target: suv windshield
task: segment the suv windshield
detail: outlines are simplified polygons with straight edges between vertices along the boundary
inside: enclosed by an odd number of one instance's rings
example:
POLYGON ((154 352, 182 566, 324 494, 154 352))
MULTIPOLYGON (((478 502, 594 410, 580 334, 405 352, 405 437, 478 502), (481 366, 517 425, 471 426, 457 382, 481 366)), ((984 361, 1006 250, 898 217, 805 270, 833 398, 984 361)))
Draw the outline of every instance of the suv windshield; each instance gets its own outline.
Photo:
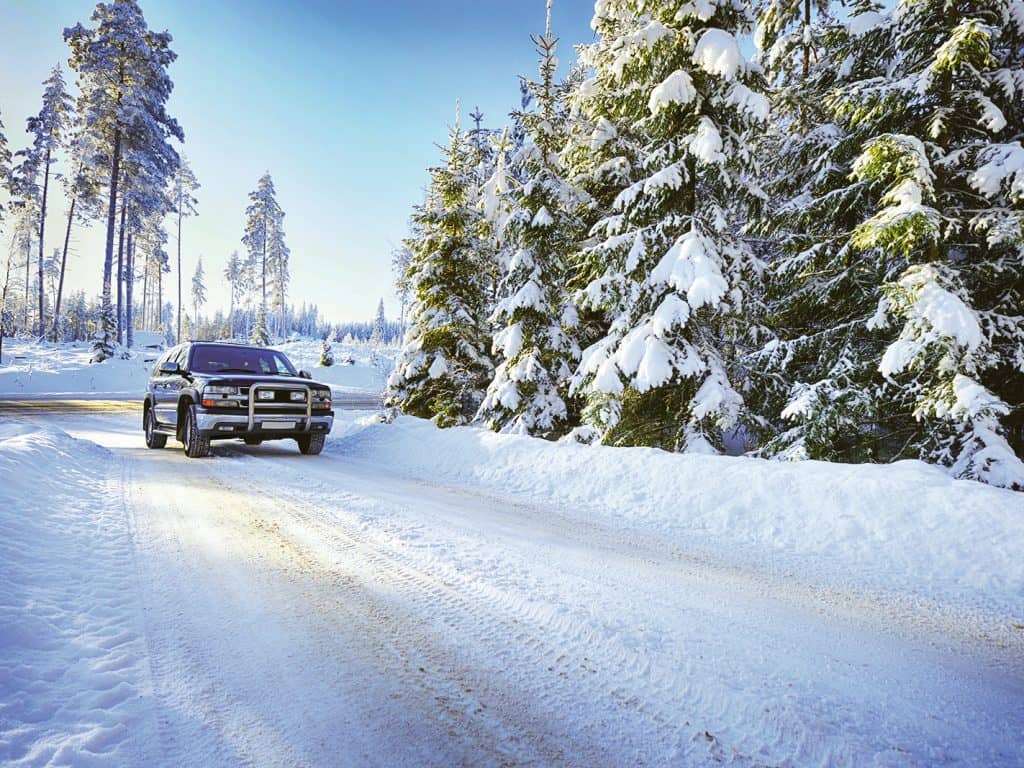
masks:
POLYGON ((281 375, 296 376, 296 371, 285 355, 278 351, 266 348, 219 345, 195 345, 192 352, 191 371, 201 373, 248 373, 260 375, 281 375))

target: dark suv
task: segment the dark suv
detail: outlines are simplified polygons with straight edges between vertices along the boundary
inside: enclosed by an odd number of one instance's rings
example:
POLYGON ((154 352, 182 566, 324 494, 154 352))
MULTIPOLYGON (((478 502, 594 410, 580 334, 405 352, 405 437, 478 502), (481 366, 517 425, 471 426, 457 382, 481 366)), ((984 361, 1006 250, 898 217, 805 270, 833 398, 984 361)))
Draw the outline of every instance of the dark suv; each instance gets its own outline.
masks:
POLYGON ((189 342, 171 348, 158 359, 150 377, 144 402, 143 421, 146 445, 151 448, 163 448, 170 435, 183 442, 187 457, 198 458, 208 455, 212 439, 240 438, 251 445, 274 439, 294 438, 302 454, 319 454, 333 425, 331 391, 327 385, 313 382, 309 373, 297 370, 282 352, 268 348, 221 342, 189 342))

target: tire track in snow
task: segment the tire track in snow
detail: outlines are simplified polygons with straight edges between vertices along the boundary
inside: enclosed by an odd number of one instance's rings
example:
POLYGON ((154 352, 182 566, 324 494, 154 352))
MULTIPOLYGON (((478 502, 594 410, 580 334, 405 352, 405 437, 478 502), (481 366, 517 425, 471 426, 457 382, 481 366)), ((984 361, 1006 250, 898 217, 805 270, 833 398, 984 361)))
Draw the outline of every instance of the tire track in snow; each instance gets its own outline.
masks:
MULTIPOLYGON (((743 681, 733 682, 701 664, 699 659, 669 656, 653 666, 643 647, 625 647, 618 636, 620 628, 596 626, 592 618, 584 614, 574 617, 563 612, 553 617, 542 599, 530 609, 520 596, 508 596, 509 583, 494 584, 478 572, 461 579, 449 569, 444 571, 446 579, 453 579, 459 597, 475 596, 475 605, 466 605, 463 616, 486 615, 494 623, 508 622, 510 615, 518 626, 520 646, 509 662, 523 661, 523 650, 533 653, 529 660, 534 669, 557 650, 582 669, 593 663, 592 656, 622 660, 624 670, 634 670, 612 691, 591 686, 590 694, 627 702, 643 711, 648 723, 665 731, 660 741, 673 745, 669 752, 690 760, 727 759, 738 764, 763 761, 792 760, 799 762, 855 762, 868 756, 883 760, 895 760, 906 765, 931 763, 925 744, 904 743, 908 735, 888 726, 888 714, 863 699, 869 694, 890 695, 884 684, 872 680, 870 652, 855 647, 860 640, 879 646, 879 638, 861 631, 856 625, 849 628, 850 637, 843 637, 842 627, 830 631, 840 644, 834 652, 820 642, 815 649, 826 672, 817 686, 804 692, 803 698, 787 696, 770 713, 755 689, 745 697, 739 694, 743 681), (687 721, 679 725, 680 713, 690 712, 690 720, 715 724, 711 740, 687 721), (863 685, 866 691, 852 697, 824 679, 831 676, 845 683, 863 685), (722 746, 721 733, 732 736, 733 747, 722 746), (816 691, 824 690, 829 697, 819 702, 813 697, 816 691), (665 663, 672 660, 683 669, 682 674, 665 663), (694 686, 691 681, 702 678, 700 686, 694 686), (521 634, 524 626, 532 627, 527 634, 521 634), (592 652, 589 658, 584 652, 588 646, 592 652), (851 724, 859 728, 854 737, 851 724), (759 744, 758 735, 767 740, 759 744)), ((837 619, 835 606, 817 605, 819 617, 807 616, 806 606, 790 606, 794 617, 809 629, 817 624, 828 631, 827 622, 837 619)), ((912 652, 916 654, 929 650, 928 640, 907 646, 898 632, 891 641, 882 638, 881 648, 884 653, 912 652)), ((608 543, 603 532, 586 531, 583 526, 573 526, 560 532, 574 538, 583 533, 582 541, 600 552, 608 543)), ((270 475, 290 471, 276 466, 281 457, 274 456, 272 464, 253 454, 246 463, 258 468, 264 483, 274 486, 270 475)), ((340 507, 379 507, 380 499, 332 492, 340 507)), ((620 581, 602 578, 600 569, 589 569, 586 578, 603 583, 595 594, 610 594, 624 586, 620 581)), ((337 467, 318 466, 309 473, 317 477, 333 474, 335 488, 341 480, 337 467)), ((746 596, 750 600, 778 599, 766 585, 756 585, 754 593, 746 596)), ((309 505, 319 486, 306 476, 300 494, 309 505)), ((795 670, 784 668, 767 681, 778 687, 795 670)), ((336 516, 317 536, 326 539, 343 519, 336 516)), ((913 675, 928 675, 928 663, 910 662, 913 675)), ((799 638, 781 637, 797 655, 801 650, 799 638)), ((968 683, 977 684, 979 680, 963 676, 964 670, 948 669, 950 673, 968 683)), ((659 555, 650 561, 663 570, 662 576, 679 576, 666 569, 659 555)), ((487 498, 470 493, 481 515, 493 512, 478 505, 487 498)), ((751 629, 734 620, 725 626, 737 632, 751 629)), ((510 649, 491 645, 489 652, 500 657, 510 649)), ((639 579, 627 585, 639 594, 645 594, 639 579)), ((750 642, 730 645, 729 651, 745 651, 750 642)), ((934 703, 917 691, 917 706, 934 703)), ((331 511, 321 502, 321 519, 331 519, 331 511)), ((935 717, 926 706, 919 713, 924 721, 935 717)), ((710 613, 719 625, 712 631, 722 631, 722 614, 710 613)), ((661 611, 670 611, 679 606, 669 601, 664 603, 661 611)), ((427 562, 431 569, 444 569, 437 559, 427 562)), ((553 705, 552 710, 571 703, 563 697, 553 705)), ((473 635, 471 644, 486 644, 486 639, 473 635)), ((403 566, 415 568, 424 566, 404 559, 403 566)), ((460 637, 465 643, 467 627, 459 627, 460 637)), ((780 659, 764 657, 762 663, 778 663, 780 659)), ((395 547, 390 548, 386 557, 397 558, 395 547)), ((946 750, 956 746, 956 739, 946 741, 946 750)), ((577 695, 588 692, 585 684, 575 691, 577 695)), ((371 551, 366 558, 381 557, 381 552, 371 551)), ((933 737, 943 729, 933 727, 929 735, 933 737)), ((892 679, 888 687, 898 689, 900 684, 892 679)), ((246 455, 248 451, 231 452, 227 455, 246 455)), ((720 597, 736 599, 725 590, 720 597)), ((908 682, 921 684, 908 673, 908 682)), ((752 618, 749 614, 740 614, 739 620, 752 618)), ((699 580, 707 581, 710 574, 704 573, 699 580)), ((418 484, 425 495, 429 490, 422 484, 418 484)), ((344 535, 354 535, 350 525, 344 535)), ((768 684, 762 693, 771 695, 768 684)), ((752 654, 757 662, 756 642, 752 654)), ((652 734, 647 730, 644 743, 652 734)), ((622 557, 621 546, 615 554, 622 557)), ((538 538, 546 538, 543 529, 538 538)), ((445 489, 445 499, 452 495, 445 489)), ((960 757, 970 757, 969 750, 960 757)), ((655 570, 645 576, 658 575, 655 570)), ((710 573, 712 579, 720 574, 710 573)))
MULTIPOLYGON (((480 710, 479 703, 453 679, 429 677, 418 650, 410 652, 405 637, 410 628, 393 620, 390 608, 381 608, 375 596, 338 568, 325 564, 281 532, 275 518, 281 511, 278 499, 232 508, 230 502, 240 497, 209 472, 214 467, 209 463, 189 479, 190 492, 200 514, 214 516, 218 546, 234 537, 230 554, 262 566, 253 570, 251 593, 258 601, 285 592, 289 598, 267 608, 268 613, 281 611, 301 629, 309 659, 317 659, 323 673, 337 673, 337 667, 357 666, 347 684, 350 692, 370 681, 370 704, 341 729, 349 735, 370 731, 356 764, 401 764, 403 749, 415 764, 470 765, 558 764, 545 759, 520 760, 531 751, 520 744, 509 750, 505 724, 491 722, 481 710, 472 721, 465 718, 466 709, 480 710), (396 725, 395 708, 411 709, 416 715, 396 718, 406 734, 381 733, 396 725), (384 693, 372 690, 374 676, 383 680, 384 693), (373 701, 373 693, 382 693, 381 701, 373 701), (382 746, 396 751, 381 753, 382 746)), ((151 628, 158 689, 175 710, 192 713, 203 727, 178 722, 166 742, 177 751, 170 764, 203 754, 221 764, 287 765, 316 763, 309 754, 288 752, 288 739, 277 739, 261 718, 244 714, 246 702, 217 689, 221 682, 235 683, 244 672, 227 664, 223 650, 203 643, 208 633, 191 617, 211 615, 195 595, 188 611, 180 611, 151 628), (262 750, 248 750, 235 739, 236 755, 225 746, 232 736, 243 735, 246 742, 267 741, 262 750), (195 683, 209 680, 210 686, 197 689, 195 683)), ((171 500, 163 508, 141 489, 137 477, 132 483, 136 525, 142 530, 147 524, 138 518, 151 515, 154 526, 173 519, 171 527, 148 532, 139 543, 153 567, 165 568, 186 562, 197 553, 189 543, 188 522, 196 519, 171 500)), ((186 572, 170 580, 150 570, 155 589, 150 602, 172 604, 183 587, 203 585, 203 576, 186 572)), ((275 714, 264 707, 263 716, 275 714)), ((289 681, 280 681, 285 692, 289 681)))
MULTIPOLYGON (((543 601, 527 605, 498 585, 445 569, 443 581, 394 549, 385 551, 348 527, 341 528, 324 507, 269 492, 296 522, 295 534, 316 542, 331 542, 330 551, 352 553, 364 573, 369 565, 374 575, 365 578, 385 583, 406 598, 397 603, 417 606, 403 623, 413 627, 427 615, 443 636, 458 637, 458 643, 442 652, 462 657, 460 671, 487 704, 502 711, 503 717, 522 726, 542 741, 563 745, 557 756, 575 765, 655 764, 671 755, 674 760, 723 762, 740 766, 764 764, 759 760, 722 744, 720 738, 684 719, 697 719, 700 708, 686 702, 686 691, 679 691, 679 677, 653 669, 643 650, 629 649, 587 621, 550 613, 543 601), (610 690, 607 679, 597 675, 601 657, 621 660, 618 680, 610 690), (594 722, 581 726, 578 718, 580 702, 601 710, 594 722), (661 697, 643 693, 657 674, 662 679, 652 687, 661 697), (517 685, 513 696, 503 688, 510 683, 517 685), (585 744, 598 752, 584 757, 585 744)), ((416 638, 423 654, 437 667, 445 662, 437 659, 436 637, 416 638)), ((335 493, 333 499, 344 507, 368 502, 352 493, 335 493)), ((723 721, 720 711, 712 719, 723 721)))

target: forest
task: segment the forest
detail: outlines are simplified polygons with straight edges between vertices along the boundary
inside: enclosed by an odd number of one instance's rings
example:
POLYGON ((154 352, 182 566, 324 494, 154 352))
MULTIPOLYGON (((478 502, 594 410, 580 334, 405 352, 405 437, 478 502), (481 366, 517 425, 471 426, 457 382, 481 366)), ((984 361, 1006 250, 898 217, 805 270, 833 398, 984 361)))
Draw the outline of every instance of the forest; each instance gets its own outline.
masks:
POLYGON ((840 4, 826 0, 742 2, 598 0, 593 13, 594 41, 578 46, 567 78, 558 78, 557 39, 550 26, 534 37, 539 71, 522 82, 522 101, 505 128, 482 129, 479 114, 456 117, 400 255, 400 283, 412 296, 405 347, 389 383, 391 404, 444 426, 478 422, 503 432, 691 452, 741 452, 764 457, 872 462, 922 457, 962 476, 1006 487, 1024 487, 1024 235, 1024 68, 1024 4, 1015 0, 913 1, 887 8, 867 0, 840 4))

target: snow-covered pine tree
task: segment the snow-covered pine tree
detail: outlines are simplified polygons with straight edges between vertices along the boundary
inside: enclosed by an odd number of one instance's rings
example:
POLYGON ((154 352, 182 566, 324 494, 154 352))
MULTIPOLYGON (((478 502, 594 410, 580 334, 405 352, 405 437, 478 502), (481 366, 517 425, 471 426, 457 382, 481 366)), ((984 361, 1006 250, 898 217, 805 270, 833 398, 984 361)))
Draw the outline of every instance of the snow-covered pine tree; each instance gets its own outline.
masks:
POLYGON ((884 377, 898 386, 918 425, 904 451, 944 463, 957 475, 1024 490, 1024 464, 1006 440, 1014 428, 1018 441, 1024 403, 1024 249, 1024 152, 1020 144, 1024 127, 1024 7, 1014 0, 966 0, 957 4, 955 14, 945 0, 899 0, 891 16, 899 53, 888 92, 872 92, 857 108, 890 110, 890 131, 865 145, 853 168, 856 179, 886 188, 874 214, 855 229, 851 243, 861 252, 890 254, 906 260, 906 268, 887 282, 872 325, 903 324, 878 365, 884 377))
POLYGON ((38 157, 29 150, 20 150, 14 156, 21 159, 10 169, 8 188, 10 196, 10 206, 13 219, 11 247, 20 256, 18 260, 22 267, 21 284, 23 291, 21 306, 21 331, 26 334, 31 331, 30 312, 32 303, 30 299, 31 282, 30 271, 34 249, 39 233, 40 202, 41 190, 38 183, 39 173, 38 157))
POLYGON ((142 329, 159 328, 159 308, 162 302, 162 275, 169 267, 169 255, 166 250, 168 236, 163 224, 164 215, 152 215, 142 219, 138 233, 133 240, 143 259, 143 293, 140 323, 142 329))
POLYGON ((400 338, 404 336, 405 331, 406 311, 411 291, 411 284, 408 272, 411 263, 412 253, 407 247, 403 246, 394 250, 392 254, 392 268, 395 279, 395 290, 400 303, 399 326, 400 338))
POLYGON ((269 332, 267 328, 267 322, 266 305, 261 301, 257 306, 256 312, 252 327, 250 338, 250 343, 260 346, 268 346, 270 342, 269 332))
POLYGON ((27 132, 34 137, 31 149, 35 164, 42 174, 42 187, 40 195, 39 230, 37 261, 38 301, 37 335, 41 338, 45 332, 45 317, 43 284, 45 227, 52 165, 56 160, 56 151, 61 145, 71 106, 71 100, 66 90, 62 68, 58 63, 43 83, 44 87, 42 107, 38 114, 27 121, 27 132))
POLYGON ((177 170, 170 181, 168 195, 176 215, 177 233, 176 242, 177 258, 176 262, 177 276, 177 339, 181 341, 181 317, 183 309, 182 235, 182 224, 185 217, 197 215, 197 205, 198 201, 194 193, 201 187, 186 157, 182 156, 177 170))
POLYGON ((586 269, 596 276, 582 292, 581 303, 605 313, 610 322, 607 335, 584 351, 573 385, 589 402, 583 414, 608 443, 653 445, 675 450, 711 450, 721 446, 723 431, 736 424, 743 402, 730 380, 739 317, 756 263, 747 244, 737 234, 736 204, 748 193, 757 193, 748 180, 755 161, 743 135, 769 116, 762 75, 743 56, 736 35, 750 30, 752 20, 746 7, 731 1, 656 5, 637 0, 608 0, 597 4, 592 25, 600 39, 580 49, 582 62, 594 70, 573 98, 594 129, 591 142, 601 168, 610 163, 622 182, 611 208, 592 231, 600 240, 585 249, 586 269))
POLYGON ((70 173, 64 174, 61 179, 68 205, 61 256, 57 291, 54 307, 51 337, 56 341, 61 319, 61 312, 68 254, 70 249, 72 227, 74 223, 87 224, 99 217, 102 205, 100 192, 103 183, 94 148, 90 142, 92 138, 79 117, 75 114, 75 128, 67 140, 66 152, 70 173))
MULTIPOLYGON (((78 75, 79 95, 77 111, 92 140, 98 159, 109 166, 109 187, 103 281, 104 317, 114 318, 110 307, 114 244, 122 158, 127 148, 127 134, 130 127, 132 144, 156 161, 161 158, 177 160, 177 155, 167 142, 171 136, 183 142, 185 133, 165 109, 173 88, 167 69, 177 56, 170 48, 171 36, 168 32, 158 33, 149 29, 136 0, 114 0, 96 6, 91 18, 92 29, 80 24, 64 30, 64 38, 71 48, 70 66, 78 75)), ((93 359, 100 362, 110 356, 111 339, 101 338, 94 347, 93 359)))
MULTIPOLYGON (((5 273, 0 302, 0 362, 2 362, 3 341, 7 328, 7 297, 11 270, 12 254, 8 252, 5 268, 5 273)), ((11 153, 9 149, 2 120, 0 120, 0 188, 9 191, 11 153)), ((0 235, 4 232, 6 209, 0 200, 0 235)))
MULTIPOLYGON (((876 310, 882 284, 901 267, 902 261, 881 253, 861 254, 852 247, 852 230, 867 217, 883 191, 852 177, 853 164, 865 143, 886 131, 890 112, 856 107, 864 94, 887 91, 893 51, 891 29, 870 0, 856 0, 847 25, 833 19, 830 8, 821 7, 808 36, 815 44, 806 78, 801 67, 777 63, 767 70, 777 86, 775 120, 770 134, 758 144, 767 161, 765 185, 771 199, 752 227, 764 236, 770 261, 763 318, 772 336, 750 355, 749 367, 759 375, 749 397, 765 455, 855 461, 885 457, 887 437, 905 431, 877 365, 887 337, 868 324, 876 310)), ((761 36, 769 52, 780 47, 761 36)))
POLYGON ((278 326, 278 335, 284 338, 288 335, 286 297, 287 287, 290 277, 289 266, 290 250, 285 243, 283 225, 284 213, 281 209, 274 222, 269 234, 267 256, 267 267, 271 273, 271 288, 272 306, 277 310, 278 326))
POLYGON ((204 279, 204 271, 201 256, 198 261, 192 277, 191 288, 191 294, 194 310, 195 323, 198 324, 201 311, 206 302, 206 289, 204 279))
MULTIPOLYGON (((10 170, 10 163, 12 158, 7 139, 4 130, 4 124, 0 118, 0 188, 6 189, 8 187, 10 170)), ((5 210, 4 205, 0 202, 0 226, 4 223, 5 210)))
POLYGON ((370 345, 379 346, 385 342, 386 321, 383 298, 379 301, 378 307, 373 320, 373 327, 370 339, 370 345))
POLYGON ((236 338, 236 309, 241 300, 244 289, 244 268, 242 260, 237 251, 233 251, 229 258, 224 270, 223 275, 228 284, 230 293, 228 322, 229 330, 229 338, 236 338))
POLYGON ((922 456, 949 464, 957 474, 1004 485, 1022 485, 1024 469, 1005 439, 1015 434, 1020 452, 1021 358, 1020 188, 1014 193, 1014 154, 1021 143, 1021 18, 1009 1, 962 3, 953 14, 944 2, 899 2, 890 14, 867 2, 858 2, 850 20, 827 36, 822 77, 832 83, 822 102, 832 122, 810 132, 791 166, 800 185, 782 211, 782 243, 786 252, 775 271, 776 326, 781 336, 764 350, 770 372, 794 382, 781 414, 799 422, 768 447, 795 455, 856 460, 922 456))
MULTIPOLYGON (((147 226, 154 226, 153 222, 162 222, 175 207, 169 192, 180 172, 180 157, 173 151, 154 152, 141 137, 136 136, 133 125, 129 124, 125 130, 125 148, 122 163, 123 182, 121 191, 122 203, 122 237, 125 242, 124 280, 126 293, 124 326, 126 333, 126 344, 130 349, 133 345, 134 321, 134 303, 133 298, 135 274, 134 261, 136 240, 147 226)), ((119 266, 121 260, 119 247, 119 266)))
POLYGON ((269 261, 271 241, 278 224, 278 219, 284 215, 277 201, 273 181, 269 172, 265 172, 258 181, 256 189, 249 193, 249 204, 246 209, 246 219, 245 230, 242 240, 250 259, 255 262, 258 270, 257 279, 260 290, 261 303, 267 304, 267 278, 270 265, 269 261))
POLYGON ((399 359, 388 382, 388 403, 412 415, 433 419, 440 427, 467 423, 477 411, 494 369, 487 352, 487 298, 490 276, 477 248, 481 215, 474 206, 473 151, 456 118, 444 156, 444 164, 431 170, 431 182, 426 201, 416 209, 412 218, 413 237, 404 244, 413 252, 409 273, 414 296, 410 312, 410 324, 399 359))
POLYGON ((511 256, 492 318, 499 328, 493 339, 493 355, 499 361, 478 416, 494 430, 551 437, 560 436, 569 425, 568 388, 571 374, 579 358, 579 349, 571 335, 579 318, 566 293, 567 261, 581 235, 577 213, 581 198, 566 180, 559 155, 566 142, 565 86, 556 82, 556 39, 551 33, 549 0, 545 33, 533 39, 540 58, 540 80, 527 84, 535 109, 517 115, 526 133, 513 161, 525 180, 511 191, 501 162, 486 188, 493 200, 485 204, 511 256))
POLYGON ((332 350, 328 335, 323 338, 320 351, 319 365, 325 367, 330 367, 334 365, 334 359, 332 350))

